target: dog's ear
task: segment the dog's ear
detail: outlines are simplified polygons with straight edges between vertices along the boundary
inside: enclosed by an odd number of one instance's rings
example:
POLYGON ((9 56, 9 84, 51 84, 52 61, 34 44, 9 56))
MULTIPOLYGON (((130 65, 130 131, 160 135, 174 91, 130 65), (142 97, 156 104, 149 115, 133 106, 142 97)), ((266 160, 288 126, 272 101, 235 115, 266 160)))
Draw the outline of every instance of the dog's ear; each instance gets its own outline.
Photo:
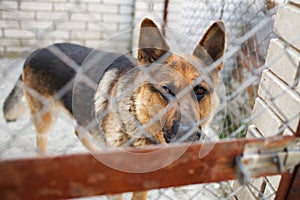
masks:
POLYGON ((139 41, 138 48, 139 48, 138 53, 138 58, 139 64, 147 64, 155 62, 157 60, 169 50, 169 47, 158 28, 155 23, 151 20, 147 18, 142 21, 141 25, 139 41))
MULTIPOLYGON (((221 57, 223 56, 225 48, 225 27, 223 21, 216 21, 211 25, 205 33, 197 46, 192 54, 202 59, 204 54, 205 55, 209 54, 208 55, 212 61, 216 61, 217 60, 221 57), (207 52, 203 52, 204 49, 207 52)), ((219 65, 218 68, 220 71, 223 65, 219 65)))

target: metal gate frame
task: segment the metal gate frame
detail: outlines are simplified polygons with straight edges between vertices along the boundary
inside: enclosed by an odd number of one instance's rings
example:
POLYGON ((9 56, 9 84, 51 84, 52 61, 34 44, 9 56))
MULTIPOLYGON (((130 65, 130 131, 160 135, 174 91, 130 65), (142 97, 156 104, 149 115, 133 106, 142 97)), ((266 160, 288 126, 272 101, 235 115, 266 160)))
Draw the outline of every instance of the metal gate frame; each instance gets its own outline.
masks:
POLYGON ((117 150, 106 152, 100 152, 94 155, 88 153, 82 154, 42 157, 14 160, 2 160, 0 163, 0 193, 1 199, 53 199, 70 198, 138 191, 202 183, 218 182, 237 179, 246 184, 249 178, 254 177, 282 174, 281 182, 276 195, 276 200, 285 199, 298 199, 300 188, 300 178, 299 167, 295 167, 292 173, 287 172, 288 160, 299 163, 298 155, 296 161, 293 156, 288 159, 287 155, 300 152, 299 148, 287 151, 291 143, 299 145, 300 125, 295 136, 275 136, 266 138, 244 139, 237 139, 217 142, 207 156, 199 159, 199 151, 203 148, 211 147, 211 144, 188 144, 157 146, 151 146, 143 148, 129 148, 125 150, 117 150), (154 161, 159 162, 163 161, 166 157, 183 150, 181 149, 186 149, 181 157, 166 167, 147 173, 131 173, 119 171, 111 168, 100 162, 96 159, 97 155, 110 160, 116 164, 129 166, 133 164, 137 167, 143 167, 143 164, 154 162, 146 157, 139 158, 135 157, 130 157, 127 152, 134 153, 147 153, 160 150, 160 156, 154 161), (278 162, 283 152, 286 155, 281 162, 278 162), (249 155, 249 149, 252 151, 249 155))

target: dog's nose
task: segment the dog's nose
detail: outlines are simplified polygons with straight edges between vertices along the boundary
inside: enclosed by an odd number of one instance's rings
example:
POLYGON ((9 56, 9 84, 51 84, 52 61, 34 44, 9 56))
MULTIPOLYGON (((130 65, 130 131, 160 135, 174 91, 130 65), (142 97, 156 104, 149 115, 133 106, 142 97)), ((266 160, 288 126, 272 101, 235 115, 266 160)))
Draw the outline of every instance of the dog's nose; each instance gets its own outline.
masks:
POLYGON ((177 123, 173 123, 173 126, 169 129, 163 128, 164 136, 165 139, 167 143, 172 143, 191 142, 195 142, 200 140, 201 136, 201 131, 202 133, 201 127, 200 127, 195 126, 195 124, 191 125, 185 125, 177 123))
POLYGON ((196 127, 198 128, 196 128, 191 126, 183 126, 179 128, 179 138, 180 136, 179 140, 183 142, 195 142, 200 140, 201 136, 201 132, 202 132, 201 128, 196 127))
POLYGON ((192 136, 191 137, 189 141, 197 142, 200 141, 201 136, 202 132, 200 129, 199 131, 198 131, 192 136))

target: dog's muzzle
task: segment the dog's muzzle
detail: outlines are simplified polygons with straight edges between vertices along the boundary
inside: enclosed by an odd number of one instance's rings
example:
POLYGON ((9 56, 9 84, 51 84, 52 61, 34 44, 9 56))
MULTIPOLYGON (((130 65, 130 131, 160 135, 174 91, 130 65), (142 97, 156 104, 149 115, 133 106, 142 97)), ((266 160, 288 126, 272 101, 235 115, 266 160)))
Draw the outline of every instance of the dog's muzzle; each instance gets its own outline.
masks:
POLYGON ((196 142, 200 140, 202 131, 201 128, 197 128, 197 130, 192 130, 192 128, 188 126, 185 126, 175 125, 169 130, 163 129, 164 137, 167 143, 173 143, 192 142, 196 142))

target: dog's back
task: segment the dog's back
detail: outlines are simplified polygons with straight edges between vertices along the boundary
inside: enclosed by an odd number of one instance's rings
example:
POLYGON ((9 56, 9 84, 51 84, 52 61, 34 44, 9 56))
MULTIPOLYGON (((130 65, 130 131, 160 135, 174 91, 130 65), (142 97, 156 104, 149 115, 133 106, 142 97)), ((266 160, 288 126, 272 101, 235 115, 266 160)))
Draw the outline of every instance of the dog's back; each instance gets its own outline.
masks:
POLYGON ((75 75, 76 71, 86 57, 91 51, 91 49, 77 45, 66 43, 62 43, 60 44, 55 44, 43 49, 39 49, 32 53, 27 59, 24 64, 23 72, 13 89, 5 101, 3 109, 5 119, 8 121, 15 121, 23 112, 24 105, 21 100, 24 95, 23 91, 25 90, 26 95, 34 105, 28 105, 31 106, 38 106, 39 102, 46 100, 45 98, 55 95, 55 98, 60 101, 69 112, 72 113, 72 88, 73 86, 71 81, 75 75), (56 93, 64 87, 64 94, 56 93), (26 88, 24 88, 24 82, 26 88))
MULTIPOLYGON (((31 114, 32 120, 35 126, 37 133, 38 147, 42 150, 46 152, 45 145, 43 144, 45 139, 41 139, 49 130, 55 120, 55 109, 58 105, 68 111, 71 116, 78 120, 73 114, 72 104, 73 98, 73 91, 75 76, 80 67, 88 56, 92 61, 93 77, 98 80, 93 80, 96 84, 107 71, 111 71, 118 76, 135 66, 135 60, 121 54, 95 50, 78 45, 65 43, 54 44, 46 48, 36 50, 25 61, 22 74, 9 95, 5 101, 3 110, 6 121, 15 121, 24 113, 21 108, 25 107, 21 99, 25 95, 31 114), (94 63, 95 59, 99 62, 94 63), (44 141, 39 142, 40 139, 44 141)), ((84 90, 85 98, 74 98, 80 101, 81 108, 77 109, 89 110, 93 110, 93 105, 90 103, 87 109, 86 105, 87 97, 93 104, 94 94, 86 94, 91 91, 84 90)), ((92 63, 87 62, 87 65, 92 63)), ((82 70, 86 70, 84 67, 82 70)))
POLYGON ((92 49, 73 44, 65 43, 51 45, 46 48, 36 50, 25 61, 22 74, 4 103, 3 111, 6 121, 16 121, 24 112, 24 105, 22 101, 22 97, 25 96, 30 109, 32 120, 38 133, 37 138, 37 142, 38 146, 41 150, 46 152, 46 141, 45 136, 55 119, 54 108, 57 104, 61 105, 72 115, 72 93, 74 81, 73 80, 79 67, 83 62, 92 49))

